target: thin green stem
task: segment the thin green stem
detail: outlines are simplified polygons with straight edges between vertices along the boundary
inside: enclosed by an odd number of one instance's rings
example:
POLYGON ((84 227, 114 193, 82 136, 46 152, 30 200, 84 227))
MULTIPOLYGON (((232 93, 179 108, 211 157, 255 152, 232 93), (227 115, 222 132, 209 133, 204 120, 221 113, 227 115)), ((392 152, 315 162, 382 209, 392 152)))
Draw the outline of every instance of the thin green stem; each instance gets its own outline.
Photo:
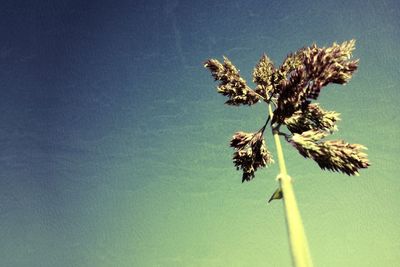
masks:
MULTIPOLYGON (((277 129, 273 129, 273 134, 275 142, 279 164, 280 172, 277 178, 280 182, 280 186, 283 193, 283 198, 288 232, 290 243, 293 262, 295 267, 312 267, 313 265, 308 246, 308 244, 296 199, 293 190, 292 179, 287 173, 284 157, 279 135, 277 129)), ((268 104, 269 114, 272 120, 273 113, 271 106, 268 104)))

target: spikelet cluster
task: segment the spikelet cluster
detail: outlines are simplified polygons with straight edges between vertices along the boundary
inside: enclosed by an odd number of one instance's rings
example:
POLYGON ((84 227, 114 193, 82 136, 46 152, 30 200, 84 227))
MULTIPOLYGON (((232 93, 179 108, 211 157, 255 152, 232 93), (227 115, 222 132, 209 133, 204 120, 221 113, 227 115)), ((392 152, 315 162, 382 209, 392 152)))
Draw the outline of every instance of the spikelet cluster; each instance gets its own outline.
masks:
POLYGON ((255 91, 265 99, 268 99, 270 95, 274 93, 274 88, 275 90, 274 84, 275 82, 274 77, 275 69, 273 64, 271 60, 264 54, 261 58, 259 62, 256 66, 253 71, 253 81, 256 85, 255 91))
POLYGON ((290 141, 290 142, 299 152, 304 157, 313 159, 318 164, 321 169, 325 169, 333 171, 342 172, 348 175, 358 175, 358 170, 362 168, 366 168, 370 165, 366 154, 362 151, 367 148, 358 144, 349 144, 342 140, 337 140, 321 141, 322 138, 326 136, 326 133, 320 132, 316 132, 312 129, 301 134, 294 134, 290 141))
POLYGON ((279 97, 277 103, 277 107, 274 113, 274 122, 282 123, 285 119, 290 117, 295 112, 300 109, 305 109, 311 101, 317 99, 322 88, 330 83, 343 84, 349 80, 358 66, 358 60, 350 60, 351 54, 355 47, 355 40, 350 40, 339 45, 335 43, 330 47, 326 48, 318 48, 315 44, 308 48, 302 48, 299 52, 294 54, 292 58, 288 57, 283 65, 287 65, 290 67, 283 67, 283 73, 287 75, 281 81, 279 87, 279 97))
POLYGON ((243 169, 242 182, 250 180, 254 178, 256 169, 265 167, 273 162, 272 155, 268 150, 265 141, 261 132, 254 133, 236 132, 232 138, 230 144, 235 150, 233 157, 233 161, 235 166, 238 170, 243 169))
POLYGON ((332 133, 332 132, 337 131, 337 127, 336 123, 340 120, 340 114, 334 111, 326 111, 320 107, 319 103, 312 103, 307 106, 304 110, 299 110, 294 113, 291 117, 285 119, 284 123, 290 132, 294 134, 297 133, 301 134, 303 132, 310 130, 317 130, 324 131, 332 133))
POLYGON ((224 62, 222 63, 215 59, 210 59, 203 65, 210 70, 215 80, 220 82, 218 88, 218 92, 225 96, 229 98, 225 103, 229 105, 252 105, 256 103, 260 100, 258 95, 249 87, 247 85, 245 80, 239 76, 239 72, 236 68, 228 58, 224 57, 224 62))

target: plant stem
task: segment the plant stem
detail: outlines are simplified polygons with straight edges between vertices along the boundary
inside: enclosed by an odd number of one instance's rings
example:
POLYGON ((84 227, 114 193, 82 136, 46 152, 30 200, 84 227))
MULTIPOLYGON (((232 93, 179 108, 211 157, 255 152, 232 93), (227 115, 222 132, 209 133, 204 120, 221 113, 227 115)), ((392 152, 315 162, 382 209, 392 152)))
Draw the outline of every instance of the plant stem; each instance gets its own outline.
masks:
MULTIPOLYGON (((306 236, 294 193, 291 178, 287 173, 284 157, 279 135, 277 130, 273 129, 273 134, 275 142, 279 164, 280 172, 277 178, 280 182, 280 186, 283 193, 283 197, 287 226, 291 249, 293 263, 295 267, 312 267, 313 265, 306 236)), ((269 103, 268 107, 271 120, 273 115, 271 106, 269 103)))

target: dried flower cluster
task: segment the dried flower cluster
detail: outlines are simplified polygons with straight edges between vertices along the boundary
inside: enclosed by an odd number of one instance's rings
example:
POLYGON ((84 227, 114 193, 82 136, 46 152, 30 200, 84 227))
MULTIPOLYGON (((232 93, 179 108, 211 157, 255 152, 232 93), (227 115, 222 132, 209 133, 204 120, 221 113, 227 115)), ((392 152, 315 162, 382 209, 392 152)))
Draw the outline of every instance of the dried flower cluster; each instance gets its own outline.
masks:
POLYGON ((275 85, 275 74, 274 76, 275 69, 273 64, 271 60, 264 54, 257 65, 254 69, 253 74, 253 82, 257 85, 255 91, 265 99, 268 99, 271 94, 272 96, 275 85))
POLYGON ((322 88, 330 83, 344 84, 350 79, 353 73, 357 68, 358 64, 358 60, 349 60, 354 49, 356 41, 352 40, 339 45, 335 43, 330 47, 326 48, 320 48, 315 45, 301 50, 297 53, 288 57, 283 65, 283 73, 285 77, 279 83, 279 97, 277 103, 277 107, 274 113, 274 122, 282 123, 285 119, 290 117, 295 112, 300 109, 304 110, 313 99, 317 99, 322 88))
POLYGON ((366 168, 370 165, 366 154, 361 151, 366 147, 355 144, 349 144, 341 140, 329 141, 321 140, 338 129, 336 123, 340 120, 339 113, 332 111, 326 111, 317 103, 311 103, 311 101, 317 99, 322 88, 331 83, 344 84, 350 79, 358 66, 358 60, 351 60, 351 54, 355 47, 355 39, 339 44, 335 43, 329 47, 318 47, 314 44, 310 47, 306 47, 288 55, 280 67, 276 68, 271 60, 264 54, 254 69, 253 74, 253 81, 256 86, 254 90, 249 87, 244 79, 240 77, 239 72, 233 64, 225 56, 223 64, 214 58, 206 61, 204 66, 209 69, 215 80, 220 82, 218 86, 218 92, 228 97, 227 105, 252 105, 258 102, 263 101, 275 107, 272 118, 268 117, 266 124, 256 133, 237 132, 231 141, 231 145, 235 150, 233 161, 236 167, 243 170, 242 181, 248 181, 252 179, 256 170, 273 162, 271 154, 268 150, 263 136, 265 128, 269 121, 273 131, 283 134, 290 143, 305 157, 313 159, 321 168, 345 173, 349 175, 357 175, 359 169, 366 168), (281 126, 286 126, 290 134, 281 132, 281 126))
POLYGON ((358 175, 358 169, 367 168, 369 164, 366 154, 360 151, 367 148, 358 144, 349 144, 341 140, 320 141, 327 134, 322 132, 316 132, 312 129, 301 134, 294 134, 290 141, 293 146, 298 150, 300 154, 307 158, 311 158, 316 161, 320 168, 335 171, 340 171, 349 175, 358 175))
POLYGON ((337 130, 336 122, 340 120, 339 116, 340 114, 334 111, 326 111, 321 108, 318 103, 308 105, 306 109, 294 112, 292 116, 284 120, 284 123, 287 127, 290 132, 294 134, 297 133, 301 133, 309 130, 316 129, 323 131, 332 132, 337 130))
POLYGON ((256 133, 252 133, 238 132, 233 136, 230 144, 235 150, 233 158, 233 161, 238 170, 241 169, 243 170, 242 182, 251 180, 255 176, 254 174, 257 169, 261 167, 264 167, 274 162, 273 161, 272 156, 268 150, 261 131, 256 133))
POLYGON ((212 59, 208 60, 205 64, 205 67, 209 68, 212 73, 212 75, 216 81, 220 81, 218 88, 218 92, 224 95, 230 97, 226 104, 233 105, 251 105, 259 101, 259 97, 257 95, 252 89, 248 87, 244 79, 240 77, 239 72, 233 64, 225 56, 223 65, 218 60, 212 59))

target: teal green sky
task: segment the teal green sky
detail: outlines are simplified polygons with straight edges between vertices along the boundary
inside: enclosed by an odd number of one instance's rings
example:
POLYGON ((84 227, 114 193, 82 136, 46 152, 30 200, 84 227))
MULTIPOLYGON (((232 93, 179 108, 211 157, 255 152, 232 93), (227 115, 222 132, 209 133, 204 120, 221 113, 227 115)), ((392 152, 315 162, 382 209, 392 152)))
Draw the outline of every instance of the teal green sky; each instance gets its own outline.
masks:
MULTIPOLYGON (((324 88, 318 102, 326 109, 341 112, 339 131, 332 137, 367 146, 372 166, 355 177, 320 170, 315 163, 302 157, 288 143, 283 146, 289 174, 293 177, 295 190, 316 267, 381 267, 400 266, 400 197, 399 160, 400 4, 396 0, 366 1, 177 1, 38 1, 2 1, 0 29, 0 207, 0 266, 11 267, 81 266, 85 267, 128 266, 148 267, 225 266, 291 266, 291 262, 282 201, 275 201, 267 206, 266 200, 277 187, 278 165, 258 171, 253 181, 241 184, 241 173, 233 168, 229 140, 235 131, 254 131, 262 127, 267 110, 263 104, 247 107, 231 107, 223 104, 226 99, 215 92, 216 84, 203 64, 206 59, 228 56, 250 83, 253 68, 264 52, 278 65, 290 51, 315 43, 321 46, 356 38, 354 57, 360 59, 359 68, 347 86, 331 86, 324 88)), ((266 141, 275 155, 275 148, 269 134, 266 141)))

